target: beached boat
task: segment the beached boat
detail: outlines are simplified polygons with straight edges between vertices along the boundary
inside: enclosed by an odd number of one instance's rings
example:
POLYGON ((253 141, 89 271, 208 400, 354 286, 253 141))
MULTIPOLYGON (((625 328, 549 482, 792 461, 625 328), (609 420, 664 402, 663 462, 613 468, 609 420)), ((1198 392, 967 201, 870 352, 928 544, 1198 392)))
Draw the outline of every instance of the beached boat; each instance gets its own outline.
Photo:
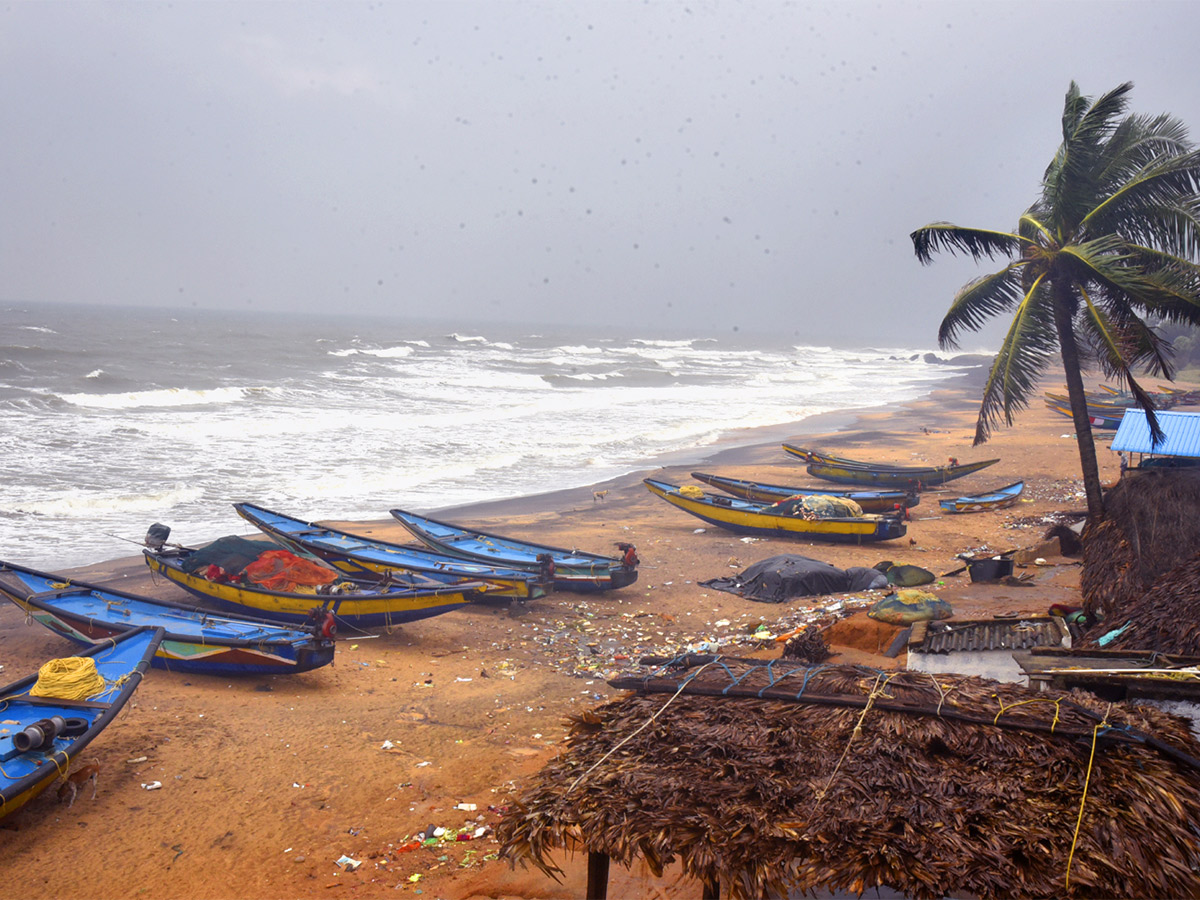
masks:
POLYGON ((222 615, 206 609, 181 605, 0 562, 0 592, 34 620, 75 643, 92 647, 138 626, 161 627, 166 631, 153 659, 153 666, 179 672, 216 675, 259 675, 303 672, 329 664, 334 659, 334 641, 320 633, 320 623, 305 631, 246 616, 222 615))
POLYGON ((767 484, 730 478, 701 472, 692 472, 691 476, 697 480, 719 489, 733 496, 752 501, 771 503, 790 497, 823 495, 840 497, 854 500, 865 513, 888 513, 913 507, 919 504, 920 494, 914 491, 830 490, 767 484))
POLYGON ((1019 481, 991 491, 949 499, 940 500, 939 504, 942 511, 952 513, 963 513, 999 509, 1011 506, 1017 502, 1025 486, 1025 481, 1019 481))
MULTIPOLYGON (((1089 405, 1087 409, 1087 417, 1092 427, 1115 431, 1119 427, 1125 411, 1123 408, 1114 410, 1097 408, 1089 405)), ((1047 401, 1047 406, 1053 411, 1068 418, 1073 418, 1073 412, 1069 406, 1057 404, 1047 401)))
POLYGON ((542 571, 549 564, 555 589, 577 592, 593 592, 621 588, 636 581, 638 560, 634 545, 622 542, 617 544, 623 555, 619 558, 573 549, 567 549, 515 539, 440 521, 401 509, 392 509, 390 513, 421 542, 432 549, 464 559, 499 564, 532 571, 542 571))
POLYGON ((906 533, 906 527, 899 517, 870 515, 823 518, 810 518, 785 513, 787 506, 779 507, 738 498, 710 495, 696 488, 694 492, 683 493, 678 486, 654 479, 643 479, 649 491, 676 507, 704 521, 737 533, 798 538, 831 542, 862 543, 889 540, 901 537, 906 533))
POLYGON ((820 479, 841 484, 905 487, 920 490, 952 481, 979 471, 998 462, 994 459, 962 464, 954 462, 944 466, 917 467, 870 463, 838 457, 784 443, 783 448, 787 452, 806 461, 808 473, 820 479))
POLYGON ((46 677, 40 671, 0 688, 0 820, 19 810, 67 772, 92 741, 111 723, 138 687, 163 636, 162 629, 136 628, 83 652, 75 659, 88 659, 94 667, 93 686, 89 688, 86 669, 64 664, 50 667, 46 677), (66 691, 53 677, 58 672, 58 682, 72 681, 76 691, 66 691), (83 699, 63 699, 73 693, 84 693, 83 699))
POLYGON ((425 586, 358 582, 336 576, 320 588, 328 592, 274 590, 246 580, 234 569, 202 561, 195 549, 143 550, 149 568, 190 593, 221 608, 278 622, 304 623, 315 620, 325 611, 332 612, 337 623, 361 627, 390 626, 440 615, 487 598, 487 586, 480 582, 450 585, 431 582, 425 586), (225 572, 212 572, 218 567, 225 572))
POLYGON ((377 581, 386 577, 395 579, 399 573, 411 573, 446 585, 480 582, 488 585, 490 596, 520 599, 534 599, 544 596, 552 587, 552 580, 546 573, 466 560, 443 553, 368 538, 291 517, 248 503, 234 503, 235 510, 276 542, 301 555, 312 554, 350 578, 377 581))

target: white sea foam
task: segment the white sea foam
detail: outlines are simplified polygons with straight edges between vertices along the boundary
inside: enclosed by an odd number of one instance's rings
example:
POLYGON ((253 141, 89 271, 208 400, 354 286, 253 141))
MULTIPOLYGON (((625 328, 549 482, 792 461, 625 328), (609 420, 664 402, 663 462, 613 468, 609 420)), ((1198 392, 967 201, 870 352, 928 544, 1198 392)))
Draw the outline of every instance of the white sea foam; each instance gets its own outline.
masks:
POLYGON ((224 404, 243 399, 249 388, 222 388, 203 390, 170 388, 124 393, 95 394, 75 393, 59 395, 60 399, 75 406, 114 410, 131 409, 146 407, 177 407, 207 404, 224 404))

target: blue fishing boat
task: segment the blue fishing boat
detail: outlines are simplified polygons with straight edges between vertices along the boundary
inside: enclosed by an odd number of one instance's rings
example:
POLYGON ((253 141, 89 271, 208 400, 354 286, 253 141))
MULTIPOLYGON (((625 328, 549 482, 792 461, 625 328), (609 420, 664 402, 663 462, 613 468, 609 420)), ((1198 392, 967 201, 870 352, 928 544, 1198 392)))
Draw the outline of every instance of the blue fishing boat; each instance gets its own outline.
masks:
POLYGON ((301 555, 313 555, 349 577, 368 581, 397 580, 400 573, 411 573, 423 579, 444 584, 481 583, 488 585, 492 596, 520 599, 535 599, 545 595, 552 585, 547 574, 485 563, 467 561, 457 557, 353 534, 313 522, 307 522, 248 503, 234 503, 234 509, 244 518, 277 543, 301 555))
POLYGON ((114 719, 137 689, 164 634, 161 628, 136 628, 90 649, 63 664, 79 659, 91 662, 74 666, 53 666, 51 660, 37 673, 0 688, 0 820, 29 803, 61 776, 68 774, 71 765, 114 719), (80 686, 74 691, 65 690, 66 685, 53 681, 54 673, 61 669, 74 674, 72 680, 80 686), (79 700, 66 698, 81 693, 79 700))
POLYGON ((1025 485, 1025 481, 1019 481, 991 491, 949 499, 940 500, 939 504, 942 511, 952 513, 964 513, 1000 509, 1015 505, 1022 493, 1025 485))
POLYGON ((79 645, 90 646, 110 642, 114 637, 138 626, 162 627, 165 633, 152 660, 154 667, 188 673, 214 675, 264 675, 303 672, 329 664, 334 659, 334 643, 331 636, 332 623, 316 622, 308 629, 295 628, 245 616, 217 614, 211 610, 168 602, 6 563, 0 561, 0 593, 26 612, 26 616, 79 645))
POLYGON ((532 571, 550 571, 555 589, 579 592, 592 592, 620 588, 636 581, 638 560, 635 547, 631 543, 618 542, 616 546, 622 553, 620 559, 575 549, 567 549, 506 537, 437 520, 400 509, 392 509, 390 513, 426 546, 443 553, 468 560, 505 565, 532 571))

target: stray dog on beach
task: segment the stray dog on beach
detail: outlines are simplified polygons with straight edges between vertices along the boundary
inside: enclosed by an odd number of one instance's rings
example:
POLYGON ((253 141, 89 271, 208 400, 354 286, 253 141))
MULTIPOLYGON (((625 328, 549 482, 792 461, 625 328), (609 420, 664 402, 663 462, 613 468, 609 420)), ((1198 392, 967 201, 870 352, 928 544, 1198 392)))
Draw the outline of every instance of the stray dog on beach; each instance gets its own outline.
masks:
POLYGON ((91 762, 81 767, 74 772, 69 774, 63 784, 58 787, 57 797, 59 802, 68 797, 67 805, 68 809, 73 805, 80 789, 90 780, 92 787, 92 799, 96 799, 98 777, 100 770, 99 760, 94 758, 91 762))
POLYGON ((593 503, 604 500, 609 492, 608 490, 601 490, 599 491, 593 491, 593 503))

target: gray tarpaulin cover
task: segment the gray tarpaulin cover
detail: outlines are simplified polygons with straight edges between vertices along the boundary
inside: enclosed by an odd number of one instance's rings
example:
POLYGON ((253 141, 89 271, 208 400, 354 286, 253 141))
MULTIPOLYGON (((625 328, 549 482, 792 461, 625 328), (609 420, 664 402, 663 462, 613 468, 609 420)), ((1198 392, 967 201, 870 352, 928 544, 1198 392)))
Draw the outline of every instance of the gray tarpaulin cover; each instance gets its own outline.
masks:
POLYGON ((799 597, 883 588, 888 586, 887 576, 877 569, 865 567, 853 567, 843 570, 827 563, 802 556, 785 554, 771 557, 749 566, 739 574, 700 582, 705 586, 739 595, 745 598, 762 602, 778 603, 799 597))

